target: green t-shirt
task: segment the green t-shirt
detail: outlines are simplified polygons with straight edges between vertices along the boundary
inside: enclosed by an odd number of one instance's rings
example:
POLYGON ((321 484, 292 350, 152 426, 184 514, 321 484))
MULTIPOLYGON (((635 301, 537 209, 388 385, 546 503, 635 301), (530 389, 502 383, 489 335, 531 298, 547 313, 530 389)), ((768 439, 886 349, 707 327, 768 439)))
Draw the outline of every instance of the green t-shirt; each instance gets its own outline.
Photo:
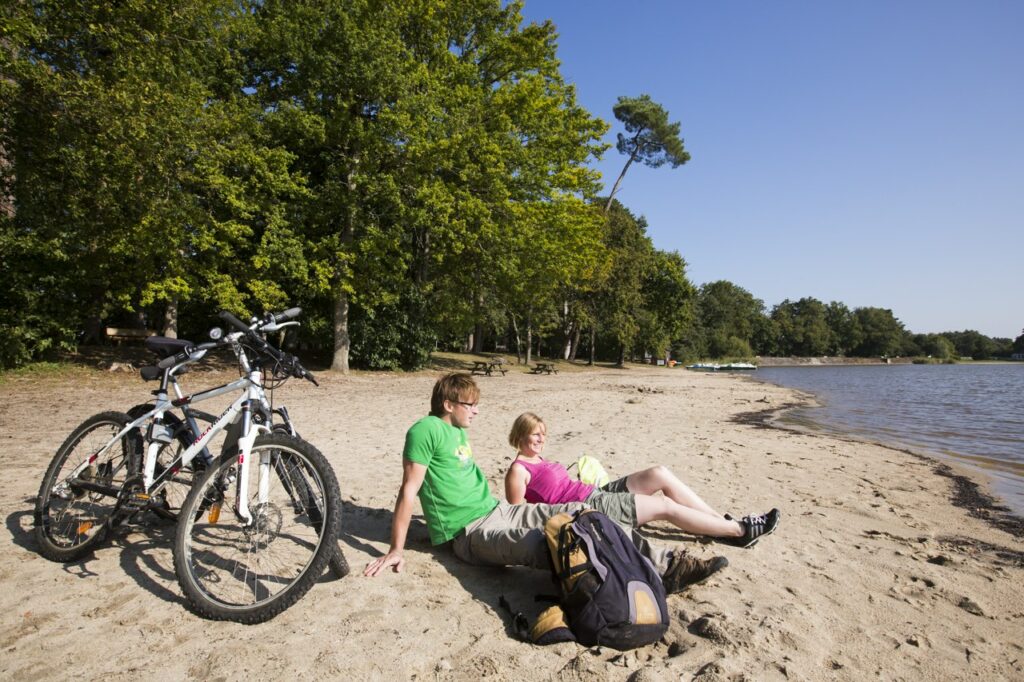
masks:
POLYGON ((407 432, 403 456, 407 460, 426 466, 427 470, 418 495, 427 523, 432 544, 437 545, 449 541, 468 524, 490 512, 498 503, 491 493, 484 475, 473 459, 466 431, 451 425, 437 417, 430 415, 417 421, 407 432))

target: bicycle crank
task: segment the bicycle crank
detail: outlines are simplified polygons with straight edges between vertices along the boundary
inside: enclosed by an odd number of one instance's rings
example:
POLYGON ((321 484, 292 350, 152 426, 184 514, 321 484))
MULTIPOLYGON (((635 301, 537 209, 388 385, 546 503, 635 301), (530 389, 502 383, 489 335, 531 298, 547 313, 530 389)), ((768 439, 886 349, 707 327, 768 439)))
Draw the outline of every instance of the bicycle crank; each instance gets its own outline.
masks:
POLYGON ((139 512, 145 510, 151 505, 153 498, 146 491, 143 475, 136 474, 126 479, 118 496, 118 501, 111 519, 111 527, 116 527, 126 521, 139 512))

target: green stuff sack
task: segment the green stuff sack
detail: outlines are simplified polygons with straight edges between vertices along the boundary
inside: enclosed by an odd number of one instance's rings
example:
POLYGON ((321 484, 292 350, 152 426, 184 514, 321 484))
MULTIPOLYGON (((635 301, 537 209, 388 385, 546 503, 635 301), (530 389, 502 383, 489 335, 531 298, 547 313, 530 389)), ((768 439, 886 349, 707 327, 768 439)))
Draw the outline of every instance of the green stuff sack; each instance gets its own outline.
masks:
POLYGON ((577 461, 578 477, 582 482, 599 487, 606 485, 610 479, 608 474, 597 458, 585 455, 577 461))

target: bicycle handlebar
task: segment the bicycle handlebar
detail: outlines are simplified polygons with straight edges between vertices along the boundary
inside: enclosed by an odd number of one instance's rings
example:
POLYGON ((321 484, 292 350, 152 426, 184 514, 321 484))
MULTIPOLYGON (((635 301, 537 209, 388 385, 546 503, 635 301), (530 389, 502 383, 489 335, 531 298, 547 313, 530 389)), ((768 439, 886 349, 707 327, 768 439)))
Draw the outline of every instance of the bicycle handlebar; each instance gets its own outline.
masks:
MULTIPOLYGON (((255 350, 271 357, 291 376, 308 380, 315 385, 320 385, 312 373, 304 367, 296 356, 278 349, 266 341, 260 333, 266 327, 270 327, 269 331, 276 331, 277 326, 301 315, 301 308, 295 307, 279 313, 267 313, 264 318, 248 325, 228 311, 221 311, 218 315, 222 320, 239 331, 255 350)), ((161 359, 156 366, 162 370, 202 359, 209 350, 223 346, 230 342, 226 340, 218 340, 199 344, 189 345, 177 353, 161 359)))
POLYGON ((290 375, 308 380, 318 387, 319 385, 315 378, 301 363, 297 357, 279 350, 267 342, 258 332, 265 326, 273 325, 289 321, 301 315, 301 307, 293 307, 282 312, 267 314, 263 320, 257 321, 250 326, 245 323, 228 311, 219 312, 219 317, 239 331, 243 332, 248 340, 260 351, 269 355, 281 365, 287 369, 290 375))
POLYGON ((224 321, 234 327, 238 330, 244 332, 249 332, 251 328, 231 313, 227 311, 221 311, 218 316, 224 321))
POLYGON ((279 323, 288 321, 298 317, 301 313, 301 307, 294 307, 279 313, 269 315, 273 322, 279 323))

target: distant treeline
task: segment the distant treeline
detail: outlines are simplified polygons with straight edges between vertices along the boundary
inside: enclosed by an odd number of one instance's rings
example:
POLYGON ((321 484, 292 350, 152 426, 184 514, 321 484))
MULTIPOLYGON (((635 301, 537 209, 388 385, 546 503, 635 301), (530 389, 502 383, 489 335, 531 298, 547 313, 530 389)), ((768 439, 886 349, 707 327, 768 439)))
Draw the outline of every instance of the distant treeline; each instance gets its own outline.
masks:
POLYGON ((587 164, 603 153, 607 123, 581 107, 559 71, 553 25, 522 25, 519 4, 492 0, 377 2, 369 0, 184 0, 177 2, 72 3, 43 0, 4 6, 0 60, 0 366, 16 366, 85 344, 104 342, 105 327, 143 327, 200 341, 221 308, 242 316, 299 305, 306 311, 294 342, 340 369, 418 367, 434 349, 462 349, 610 360, 764 355, 1000 355, 1013 344, 971 332, 914 337, 886 309, 857 309, 805 299, 766 310, 752 295, 725 281, 694 288, 681 255, 653 248, 643 220, 614 200, 606 212, 599 177, 587 164))
POLYGON ((1014 340, 1007 338, 991 338, 973 330, 924 334, 909 332, 889 309, 866 307, 850 309, 841 302, 824 303, 809 297, 795 301, 785 300, 768 311, 762 302, 740 287, 724 280, 703 285, 697 294, 695 323, 674 348, 682 358, 774 356, 816 357, 825 356, 870 357, 921 356, 939 360, 1006 358, 1016 353, 1024 353, 1024 332, 1014 340))

